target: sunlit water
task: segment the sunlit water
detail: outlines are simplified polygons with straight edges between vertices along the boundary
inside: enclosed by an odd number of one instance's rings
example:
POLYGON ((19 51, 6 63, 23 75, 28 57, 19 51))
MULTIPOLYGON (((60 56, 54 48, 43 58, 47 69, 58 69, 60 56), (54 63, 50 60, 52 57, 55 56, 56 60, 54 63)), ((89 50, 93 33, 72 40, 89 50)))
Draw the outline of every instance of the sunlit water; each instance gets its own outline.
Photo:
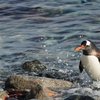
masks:
MULTIPOLYGON (((28 60, 32 60, 37 59, 41 61, 44 64, 48 66, 48 69, 58 69, 61 71, 74 73, 71 77, 72 78, 73 78, 75 73, 78 73, 79 73, 78 66, 81 53, 77 53, 73 51, 76 45, 79 45, 82 40, 89 39, 96 43, 97 46, 100 47, 100 2, 95 0, 92 2, 82 3, 81 0, 0 0, 0 79, 2 80, 7 78, 7 76, 14 74, 22 74, 26 73, 21 69, 21 64, 26 61, 28 60)), ((87 76, 85 72, 83 72, 82 75, 78 76, 83 80, 78 86, 78 83, 75 84, 77 88, 81 89, 81 85, 83 86, 90 87, 89 84, 91 81, 89 77, 87 76)), ((72 90, 73 92, 74 94, 74 90, 72 90)))

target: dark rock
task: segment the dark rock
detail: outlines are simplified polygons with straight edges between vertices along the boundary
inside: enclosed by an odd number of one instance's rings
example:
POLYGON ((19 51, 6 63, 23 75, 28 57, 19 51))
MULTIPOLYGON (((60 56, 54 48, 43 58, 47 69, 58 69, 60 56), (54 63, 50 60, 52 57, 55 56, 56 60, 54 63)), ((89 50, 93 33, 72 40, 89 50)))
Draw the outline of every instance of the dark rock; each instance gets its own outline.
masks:
POLYGON ((69 72, 71 71, 66 72, 66 73, 58 70, 56 69, 49 69, 51 70, 46 70, 37 74, 41 77, 53 78, 56 79, 61 79, 66 80, 72 82, 76 82, 74 83, 79 82, 81 81, 79 75, 79 73, 74 71, 75 72, 69 72))
POLYGON ((39 76, 41 76, 44 77, 42 76, 49 78, 61 79, 68 80, 68 73, 64 73, 59 71, 60 70, 53 69, 51 70, 47 70, 43 72, 39 73, 39 76))
POLYGON ((77 95, 73 95, 63 100, 96 100, 94 99, 93 98, 89 96, 77 95))
POLYGON ((9 92, 8 90, 8 95, 7 99, 3 99, 6 100, 28 100, 29 96, 29 92, 27 91, 22 91, 10 90, 9 92))
POLYGON ((47 69, 47 67, 41 63, 41 62, 37 60, 32 60, 34 61, 29 61, 25 62, 22 66, 23 69, 27 71, 39 72, 43 71, 47 69))

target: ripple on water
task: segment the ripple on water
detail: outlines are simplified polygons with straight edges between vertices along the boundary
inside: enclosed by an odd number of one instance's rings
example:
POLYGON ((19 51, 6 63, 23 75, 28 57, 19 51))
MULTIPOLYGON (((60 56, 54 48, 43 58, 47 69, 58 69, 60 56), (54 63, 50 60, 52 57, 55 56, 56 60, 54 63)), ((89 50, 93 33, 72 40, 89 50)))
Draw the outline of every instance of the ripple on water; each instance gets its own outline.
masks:
MULTIPOLYGON (((82 77, 80 80, 78 70, 79 60, 81 53, 75 53, 73 48, 80 44, 82 40, 89 39, 96 43, 99 48, 100 46, 100 32, 99 28, 100 18, 99 19, 100 13, 100 5, 97 1, 85 3, 82 4, 81 1, 77 0, 23 0, 0 0, 0 53, 0 63, 1 67, 0 68, 3 72, 4 73, 0 73, 0 79, 3 79, 12 73, 24 73, 22 69, 20 67, 21 63, 26 62, 24 61, 28 60, 38 59, 47 65, 49 66, 47 67, 53 69, 57 69, 65 71, 69 71, 69 76, 71 81, 76 82, 75 85, 80 84, 76 87, 79 87, 80 90, 82 86, 86 86, 88 89, 88 85, 91 83, 86 74, 84 73, 82 75, 86 77, 82 77)), ((74 89, 69 91, 73 91, 73 95, 74 93, 74 89)))

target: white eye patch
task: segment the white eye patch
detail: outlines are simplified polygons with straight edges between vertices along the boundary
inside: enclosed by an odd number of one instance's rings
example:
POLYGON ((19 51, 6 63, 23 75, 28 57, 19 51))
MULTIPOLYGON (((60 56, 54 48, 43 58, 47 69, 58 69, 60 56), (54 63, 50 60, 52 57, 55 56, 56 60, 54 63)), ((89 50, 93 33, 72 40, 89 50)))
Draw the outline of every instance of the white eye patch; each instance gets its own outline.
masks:
POLYGON ((90 41, 86 40, 86 45, 90 46, 89 45, 91 44, 90 41))

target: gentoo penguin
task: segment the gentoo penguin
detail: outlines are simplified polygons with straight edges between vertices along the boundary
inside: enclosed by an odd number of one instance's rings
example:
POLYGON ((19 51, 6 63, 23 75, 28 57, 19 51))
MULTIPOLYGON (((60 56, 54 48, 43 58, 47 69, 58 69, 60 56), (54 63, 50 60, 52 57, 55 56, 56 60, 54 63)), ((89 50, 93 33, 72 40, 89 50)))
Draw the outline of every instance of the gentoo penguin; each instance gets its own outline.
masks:
POLYGON ((80 59, 79 68, 80 72, 84 71, 82 70, 85 69, 85 70, 90 77, 94 80, 96 81, 100 81, 100 49, 98 49, 94 43, 88 40, 86 40, 82 42, 81 45, 75 48, 75 51, 83 51, 83 54, 80 59))

